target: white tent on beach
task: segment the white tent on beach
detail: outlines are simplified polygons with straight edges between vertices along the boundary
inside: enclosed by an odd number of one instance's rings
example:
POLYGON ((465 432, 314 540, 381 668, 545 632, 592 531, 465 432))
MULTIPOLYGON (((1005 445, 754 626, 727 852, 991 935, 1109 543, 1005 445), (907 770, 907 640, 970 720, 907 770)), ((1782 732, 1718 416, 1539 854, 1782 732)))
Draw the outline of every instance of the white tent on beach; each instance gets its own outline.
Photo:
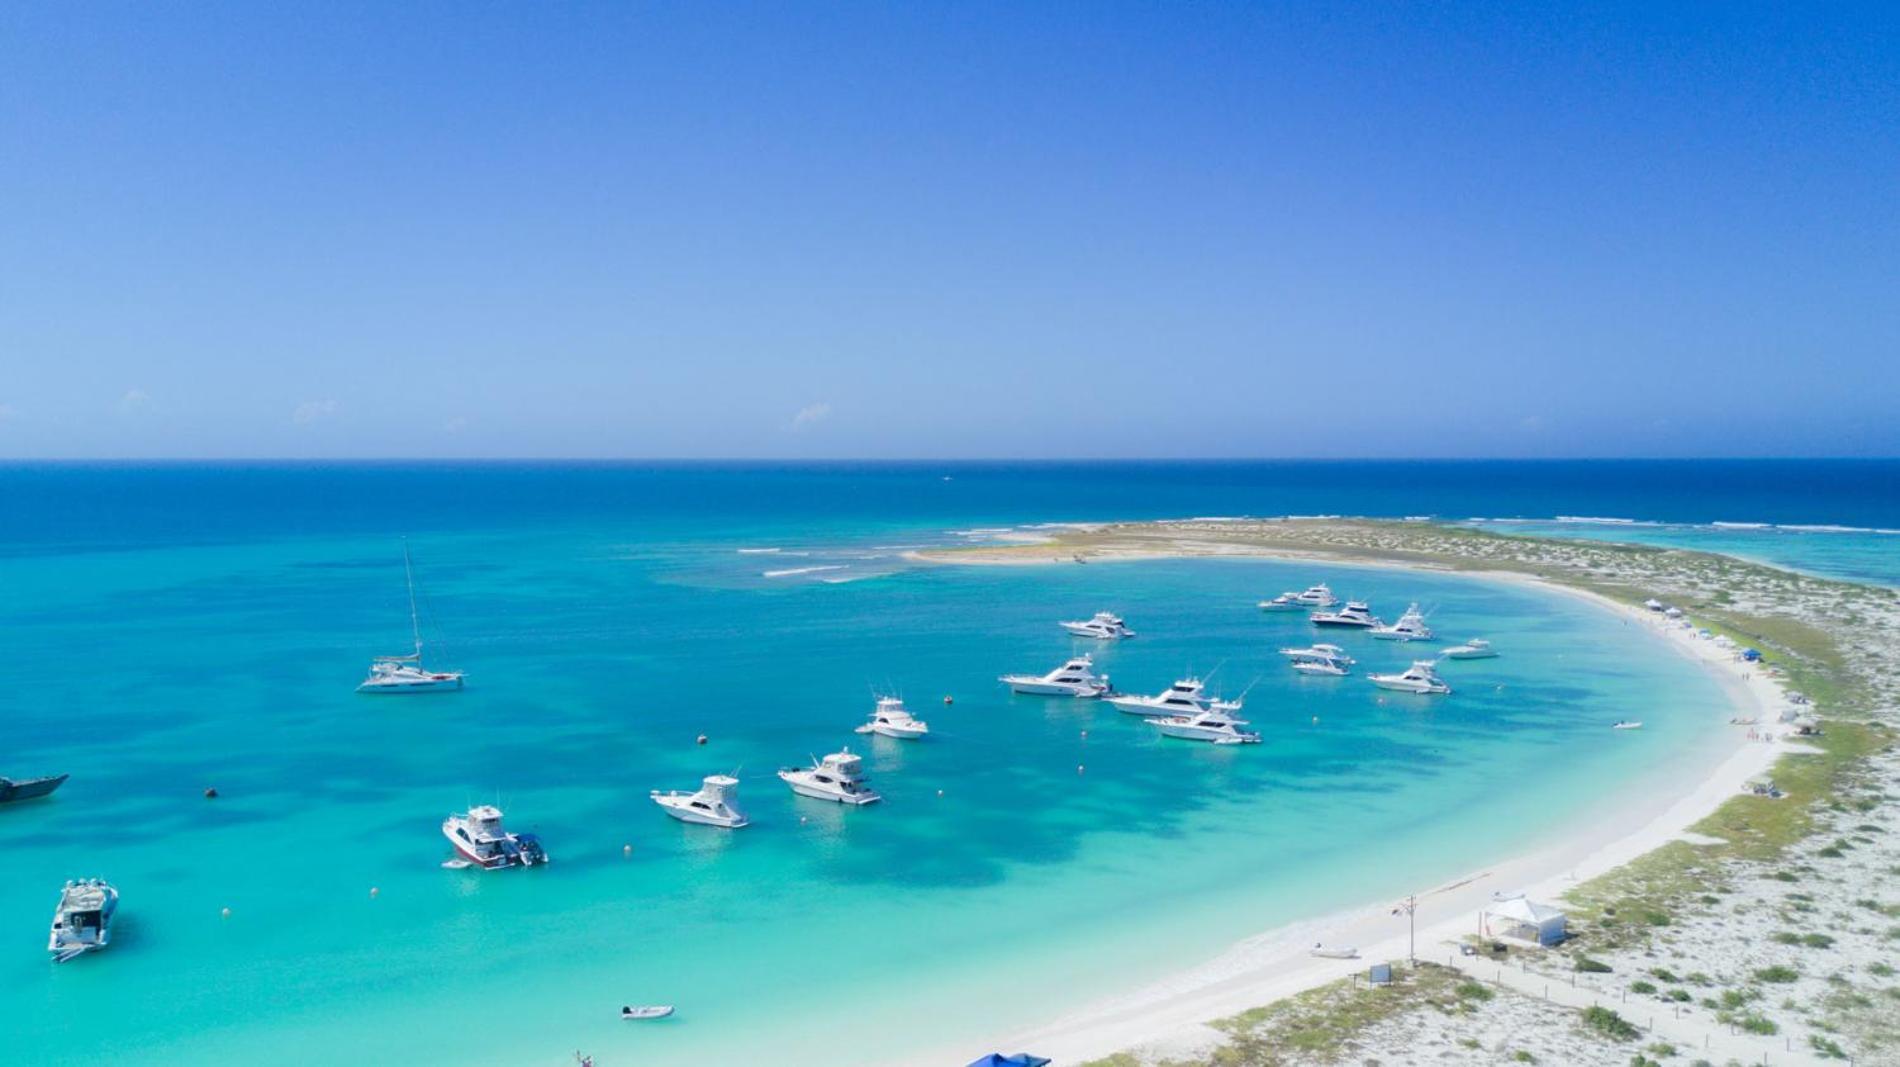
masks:
POLYGON ((1557 944, 1565 939, 1567 918, 1564 912, 1552 906, 1533 902, 1521 895, 1498 898, 1481 913, 1481 925, 1485 936, 1518 940, 1545 946, 1557 944))

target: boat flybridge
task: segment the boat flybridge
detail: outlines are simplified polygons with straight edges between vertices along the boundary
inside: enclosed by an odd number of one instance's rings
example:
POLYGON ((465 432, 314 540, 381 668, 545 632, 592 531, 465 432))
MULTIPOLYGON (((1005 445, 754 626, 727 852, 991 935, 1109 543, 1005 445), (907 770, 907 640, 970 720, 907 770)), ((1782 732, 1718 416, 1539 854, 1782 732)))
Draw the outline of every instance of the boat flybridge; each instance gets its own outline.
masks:
POLYGON ((1362 601, 1348 601, 1339 611, 1315 611, 1309 617, 1309 621, 1317 626, 1368 629, 1376 628, 1382 626, 1382 621, 1371 614, 1368 604, 1362 601))
POLYGON ((102 879, 93 878, 66 881, 52 922, 48 946, 54 962, 63 963, 83 954, 108 947, 110 937, 110 924, 117 907, 119 895, 116 889, 102 879))
POLYGON ((1339 646, 1327 643, 1316 643, 1308 648, 1286 648, 1279 650, 1281 655, 1291 660, 1290 666, 1296 671, 1309 674, 1333 676, 1343 676, 1349 673, 1347 669, 1357 662, 1339 646))
POLYGON ((1121 617, 1110 612, 1097 612, 1087 621, 1063 621, 1058 624, 1073 636, 1102 640, 1118 640, 1135 637, 1135 632, 1129 629, 1121 617))
POLYGON ((1149 719, 1148 723, 1166 736, 1180 739, 1206 741, 1222 744, 1258 743, 1261 736, 1257 733, 1239 729, 1249 723, 1216 706, 1188 714, 1149 719))
POLYGON ((1369 679, 1380 688, 1411 693, 1440 695, 1449 694, 1452 688, 1435 673, 1435 660, 1420 660, 1415 662, 1403 672, 1398 674, 1369 674, 1369 679))
POLYGON ((1440 651, 1440 657, 1458 660, 1492 658, 1499 655, 1486 639, 1474 638, 1461 645, 1448 647, 1440 651))
POLYGON ((519 866, 528 867, 547 864, 550 859, 535 834, 516 834, 503 829, 501 809, 492 805, 478 805, 461 814, 452 814, 443 821, 442 830, 459 856, 455 866, 475 866, 488 870, 519 866))
POLYGON ((902 740, 920 739, 928 735, 929 729, 927 722, 915 718, 907 711, 901 698, 891 697, 878 698, 868 721, 856 728, 856 732, 863 734, 874 734, 902 740))
POLYGON ((413 570, 406 540, 404 546, 404 559, 412 626, 413 650, 410 654, 374 657, 368 677, 357 688, 357 692, 372 694, 401 694, 458 690, 463 687, 464 673, 459 671, 429 671, 422 663, 423 643, 420 634, 413 570))
POLYGON ((1257 606, 1264 611, 1297 611, 1304 610, 1308 607, 1298 599, 1300 595, 1289 591, 1281 593, 1271 599, 1259 601, 1257 606))
POLYGON ((734 829, 749 826, 749 818, 737 805, 738 779, 725 775, 712 775, 704 778, 701 789, 695 792, 654 790, 650 794, 653 801, 674 818, 684 822, 734 829))
POLYGON ((1154 696, 1120 694, 1107 696, 1106 700, 1120 711, 1145 717, 1177 716, 1190 715, 1211 710, 1227 713, 1238 712, 1242 706, 1241 700, 1223 701, 1206 693, 1206 683, 1200 679, 1189 677, 1175 681, 1169 688, 1154 696))
POLYGON ((1375 639, 1407 641, 1412 640, 1430 640, 1433 635, 1416 603, 1412 603, 1396 622, 1388 626, 1376 626, 1370 632, 1375 639))
POLYGON ((1009 686, 1012 691, 1021 694, 1090 698, 1099 697, 1110 691, 1109 678, 1105 675, 1094 675, 1092 659, 1088 654, 1071 658, 1057 668, 1043 675, 1014 674, 1001 676, 999 681, 1009 686))
POLYGON ((851 753, 848 747, 817 760, 808 768, 782 768, 777 774, 798 795, 852 805, 863 805, 881 800, 881 795, 869 788, 862 772, 862 760, 859 755, 851 753))
POLYGON ((1313 608, 1324 608, 1331 607, 1338 603, 1337 598, 1325 583, 1318 583, 1299 593, 1294 595, 1295 600, 1302 606, 1313 608))

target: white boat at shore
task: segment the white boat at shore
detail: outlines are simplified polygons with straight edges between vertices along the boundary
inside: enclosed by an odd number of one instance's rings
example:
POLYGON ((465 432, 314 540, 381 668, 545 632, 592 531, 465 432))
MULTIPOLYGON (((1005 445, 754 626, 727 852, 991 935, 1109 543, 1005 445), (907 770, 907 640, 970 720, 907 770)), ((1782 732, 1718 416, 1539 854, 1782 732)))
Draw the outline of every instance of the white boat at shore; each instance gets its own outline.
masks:
POLYGON ((356 688, 359 693, 385 695, 451 691, 463 689, 464 673, 459 671, 432 671, 423 666, 422 659, 423 642, 420 633, 412 563, 406 540, 403 547, 405 570, 412 626, 413 648, 411 654, 374 657, 368 677, 356 688))
POLYGON ((1433 635, 1416 603, 1412 603, 1397 621, 1387 626, 1375 626, 1369 632, 1374 639, 1406 641, 1415 640, 1429 640, 1433 635))
POLYGON ((1309 950, 1309 956, 1316 958, 1337 959, 1356 959, 1359 954, 1357 948, 1346 946, 1327 946, 1322 943, 1316 943, 1313 948, 1309 950))
POLYGON ((502 826, 502 811, 494 805, 478 805, 461 814, 452 814, 442 823, 442 831, 464 864, 490 870, 512 867, 529 867, 548 864, 550 858, 534 834, 518 834, 506 831, 502 826))
POLYGON ((1259 733, 1244 731, 1238 727, 1248 725, 1247 721, 1236 718, 1221 708, 1212 707, 1190 714, 1148 719, 1147 722, 1165 736, 1188 740, 1204 741, 1222 744, 1259 743, 1259 733))
POLYGON ((1439 652, 1440 657, 1456 660, 1466 660, 1488 658, 1495 658, 1498 654, 1486 639, 1474 638, 1460 645, 1448 647, 1439 652))
POLYGON ((1207 694, 1205 682, 1197 678, 1190 677, 1177 680, 1169 688, 1154 696, 1119 694, 1107 696, 1106 701, 1122 712, 1148 717, 1191 715, 1211 710, 1226 713, 1239 712, 1242 706, 1241 700, 1223 701, 1207 694))
POLYGON ((1435 660, 1420 660, 1415 662, 1403 672, 1398 674, 1374 674, 1367 677, 1378 687, 1390 690, 1419 694, 1442 695, 1449 694, 1452 688, 1435 673, 1435 660))
POLYGON ((862 734, 873 734, 903 740, 914 740, 928 736, 929 730, 927 722, 917 719, 908 712, 901 697, 883 697, 877 699, 876 704, 867 722, 857 727, 856 732, 862 734))
POLYGON ((807 768, 782 768, 777 774, 797 795, 856 806, 877 802, 882 797, 867 786, 868 779, 862 774, 862 757, 850 752, 848 747, 836 753, 826 755, 807 768))
POLYGON ((743 828, 749 824, 749 817, 737 806, 738 779, 724 775, 711 775, 703 779, 701 789, 695 792, 654 790, 650 794, 652 800, 671 816, 680 821, 729 829, 743 828))
POLYGON ((118 890, 101 878, 68 880, 63 887, 51 926, 48 949, 56 963, 64 963, 80 955, 106 948, 110 941, 110 925, 119 900, 118 890))
POLYGON ((1128 628, 1121 617, 1112 612, 1096 612, 1088 621, 1063 621, 1058 624, 1073 636, 1099 640, 1118 640, 1136 637, 1135 632, 1128 628))
POLYGON ((1014 674, 1001 676, 999 680, 1018 694, 1090 698, 1099 697, 1110 690, 1109 677, 1094 674, 1092 659, 1088 654, 1071 658, 1059 667, 1043 675, 1014 674))

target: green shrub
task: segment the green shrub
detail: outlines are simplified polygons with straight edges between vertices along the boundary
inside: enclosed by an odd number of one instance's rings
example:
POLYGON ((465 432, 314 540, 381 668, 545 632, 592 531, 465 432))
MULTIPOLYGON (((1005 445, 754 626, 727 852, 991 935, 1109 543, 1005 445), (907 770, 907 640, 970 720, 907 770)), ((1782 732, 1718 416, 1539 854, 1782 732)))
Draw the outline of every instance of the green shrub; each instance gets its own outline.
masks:
POLYGON ((1809 1044, 1822 1058, 1835 1059, 1848 1059, 1847 1054, 1836 1042, 1824 1038, 1817 1034, 1809 1036, 1809 1044))
POLYGON ((1642 994, 1651 994, 1656 992, 1658 987, 1647 981, 1639 980, 1632 983, 1629 988, 1631 992, 1642 994))
POLYGON ((1575 962, 1575 971, 1589 973, 1610 973, 1613 969, 1607 964, 1589 957, 1579 956, 1575 962))
POLYGON ((1870 973, 1880 977, 1890 977, 1895 973, 1895 969, 1890 965, 1885 963, 1877 962, 1869 966, 1870 973))
POLYGON ((1692 996, 1686 989, 1676 988, 1667 991, 1664 995, 1667 1000, 1678 1003, 1687 1003, 1693 1000, 1692 996))
POLYGON ((1611 1009, 1599 1006, 1593 1006, 1582 1011, 1582 1022, 1588 1028, 1612 1040, 1625 1041, 1635 1039, 1639 1034, 1637 1028, 1611 1009))
POLYGON ((1658 967, 1651 969, 1649 973, 1658 980, 1668 983, 1677 983, 1682 980, 1667 968, 1658 967))
POLYGON ((1775 965, 1754 971, 1754 977, 1759 981, 1784 984, 1796 981, 1799 977, 1799 973, 1792 968, 1784 965, 1775 965))
POLYGON ((1515 1051, 1512 1055, 1512 1061, 1527 1064, 1535 1064, 1537 1061, 1535 1056, 1527 1050, 1520 1049, 1515 1051))
POLYGON ((1772 1021, 1758 1014, 1751 1013, 1740 1018, 1735 1022, 1739 1027, 1748 1032, 1760 1035, 1769 1036, 1778 1033, 1778 1026, 1772 1021))
POLYGON ((1490 1001, 1494 995, 1491 989, 1480 982, 1472 980, 1468 980, 1459 984, 1455 991, 1459 997, 1472 1000, 1483 1001, 1490 1001))

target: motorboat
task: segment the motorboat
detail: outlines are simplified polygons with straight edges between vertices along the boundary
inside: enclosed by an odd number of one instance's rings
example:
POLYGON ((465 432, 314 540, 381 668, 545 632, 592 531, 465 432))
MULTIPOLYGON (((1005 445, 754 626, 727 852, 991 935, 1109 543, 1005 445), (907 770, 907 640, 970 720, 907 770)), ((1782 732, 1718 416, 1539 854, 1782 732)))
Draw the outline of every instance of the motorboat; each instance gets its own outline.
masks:
POLYGON ((1493 658, 1498 655, 1487 640, 1478 638, 1469 640, 1463 644, 1446 648, 1439 653, 1442 658, 1462 660, 1493 658))
POLYGON ((442 830, 463 863, 487 870, 545 865, 550 859, 535 834, 510 833, 502 827, 502 811, 494 805, 478 805, 461 814, 452 814, 443 821, 442 830))
POLYGON ((1307 648, 1284 648, 1279 650, 1279 654, 1296 662, 1317 659, 1332 660, 1343 666, 1355 665, 1356 661, 1339 645, 1328 643, 1315 643, 1307 648))
POLYGON ((63 963, 83 954, 108 947, 110 937, 110 925, 118 903, 118 891, 102 879, 93 878, 66 881, 52 922, 48 946, 54 962, 63 963))
POLYGON ((1362 601, 1349 601, 1339 611, 1315 611, 1308 618, 1315 626, 1371 629, 1381 626, 1382 621, 1370 613, 1369 605, 1362 601))
POLYGON ((1293 595, 1301 606, 1312 608, 1325 608, 1333 606, 1339 602, 1326 583, 1317 583, 1304 591, 1293 595))
POLYGON ((915 718, 907 711, 901 698, 885 697, 878 699, 868 721, 856 728, 856 732, 863 734, 873 734, 904 740, 920 739, 928 735, 929 730, 927 722, 915 718))
POLYGON ((1241 711, 1241 701, 1222 701, 1207 694, 1205 681, 1190 677, 1177 680, 1167 689, 1153 696, 1120 694, 1109 695, 1105 699, 1120 711, 1145 717, 1192 715, 1203 711, 1214 710, 1228 713, 1241 711))
POLYGON ((1354 959, 1358 957, 1358 952, 1356 948, 1348 946, 1328 946, 1323 943, 1315 943, 1313 948, 1309 950, 1309 956, 1316 958, 1335 959, 1354 959))
POLYGON ((1411 693, 1440 695, 1449 694, 1452 688, 1435 673, 1435 660, 1420 660, 1415 662, 1403 672, 1398 674, 1369 674, 1369 679, 1380 688, 1411 693))
POLYGON ((1058 624, 1073 636, 1102 640, 1117 640, 1135 637, 1135 632, 1129 629, 1122 618, 1110 612, 1098 612, 1087 621, 1065 621, 1058 624))
POLYGON ((673 1015, 675 1008, 670 1005, 649 1005, 647 1006, 623 1006, 620 1017, 624 1020, 650 1020, 663 1018, 673 1015))
POLYGON ((404 546, 404 560, 412 628, 413 648, 410 654, 382 656, 373 658, 368 677, 356 688, 359 693, 387 695, 451 691, 463 689, 464 671, 431 671, 424 666, 422 660, 423 642, 421 638, 412 563, 406 540, 404 546))
POLYGON ((1632 730, 1642 728, 1643 724, 1641 721, 1619 721, 1613 724, 1612 728, 1619 730, 1632 730))
POLYGON ((1261 737, 1258 733, 1244 731, 1239 728, 1248 724, 1245 720, 1239 719, 1219 708, 1210 708, 1190 714, 1149 719, 1147 723, 1160 731, 1164 736, 1225 744, 1258 743, 1261 737))
POLYGON ((0 776, 0 803, 25 800, 43 797, 52 793, 68 779, 67 773, 58 775, 25 779, 12 779, 0 776))
POLYGON ((1291 592, 1284 592, 1270 599, 1261 601, 1257 605, 1262 611, 1297 611, 1306 610, 1310 607, 1299 599, 1302 594, 1291 592))
POLYGON ((737 805, 738 779, 725 775, 712 775, 704 778, 700 789, 695 792, 654 790, 650 794, 653 801, 674 818, 684 822, 734 829, 749 826, 749 818, 737 805))
POLYGON ((808 768, 782 768, 777 775, 798 795, 850 805, 862 805, 880 801, 881 795, 869 788, 862 772, 862 759, 846 747, 837 753, 829 754, 817 760, 808 768))
POLYGON ((1065 696, 1083 698, 1099 697, 1109 691, 1110 685, 1108 676, 1094 674, 1092 660, 1087 654, 1071 658, 1059 667, 1043 675, 1012 674, 1002 676, 998 679, 1016 693, 1031 695, 1065 696))
POLYGON ((1417 605, 1413 602, 1396 622, 1388 626, 1377 626, 1371 629, 1370 633, 1375 639, 1404 641, 1415 640, 1429 640, 1433 635, 1417 605))

